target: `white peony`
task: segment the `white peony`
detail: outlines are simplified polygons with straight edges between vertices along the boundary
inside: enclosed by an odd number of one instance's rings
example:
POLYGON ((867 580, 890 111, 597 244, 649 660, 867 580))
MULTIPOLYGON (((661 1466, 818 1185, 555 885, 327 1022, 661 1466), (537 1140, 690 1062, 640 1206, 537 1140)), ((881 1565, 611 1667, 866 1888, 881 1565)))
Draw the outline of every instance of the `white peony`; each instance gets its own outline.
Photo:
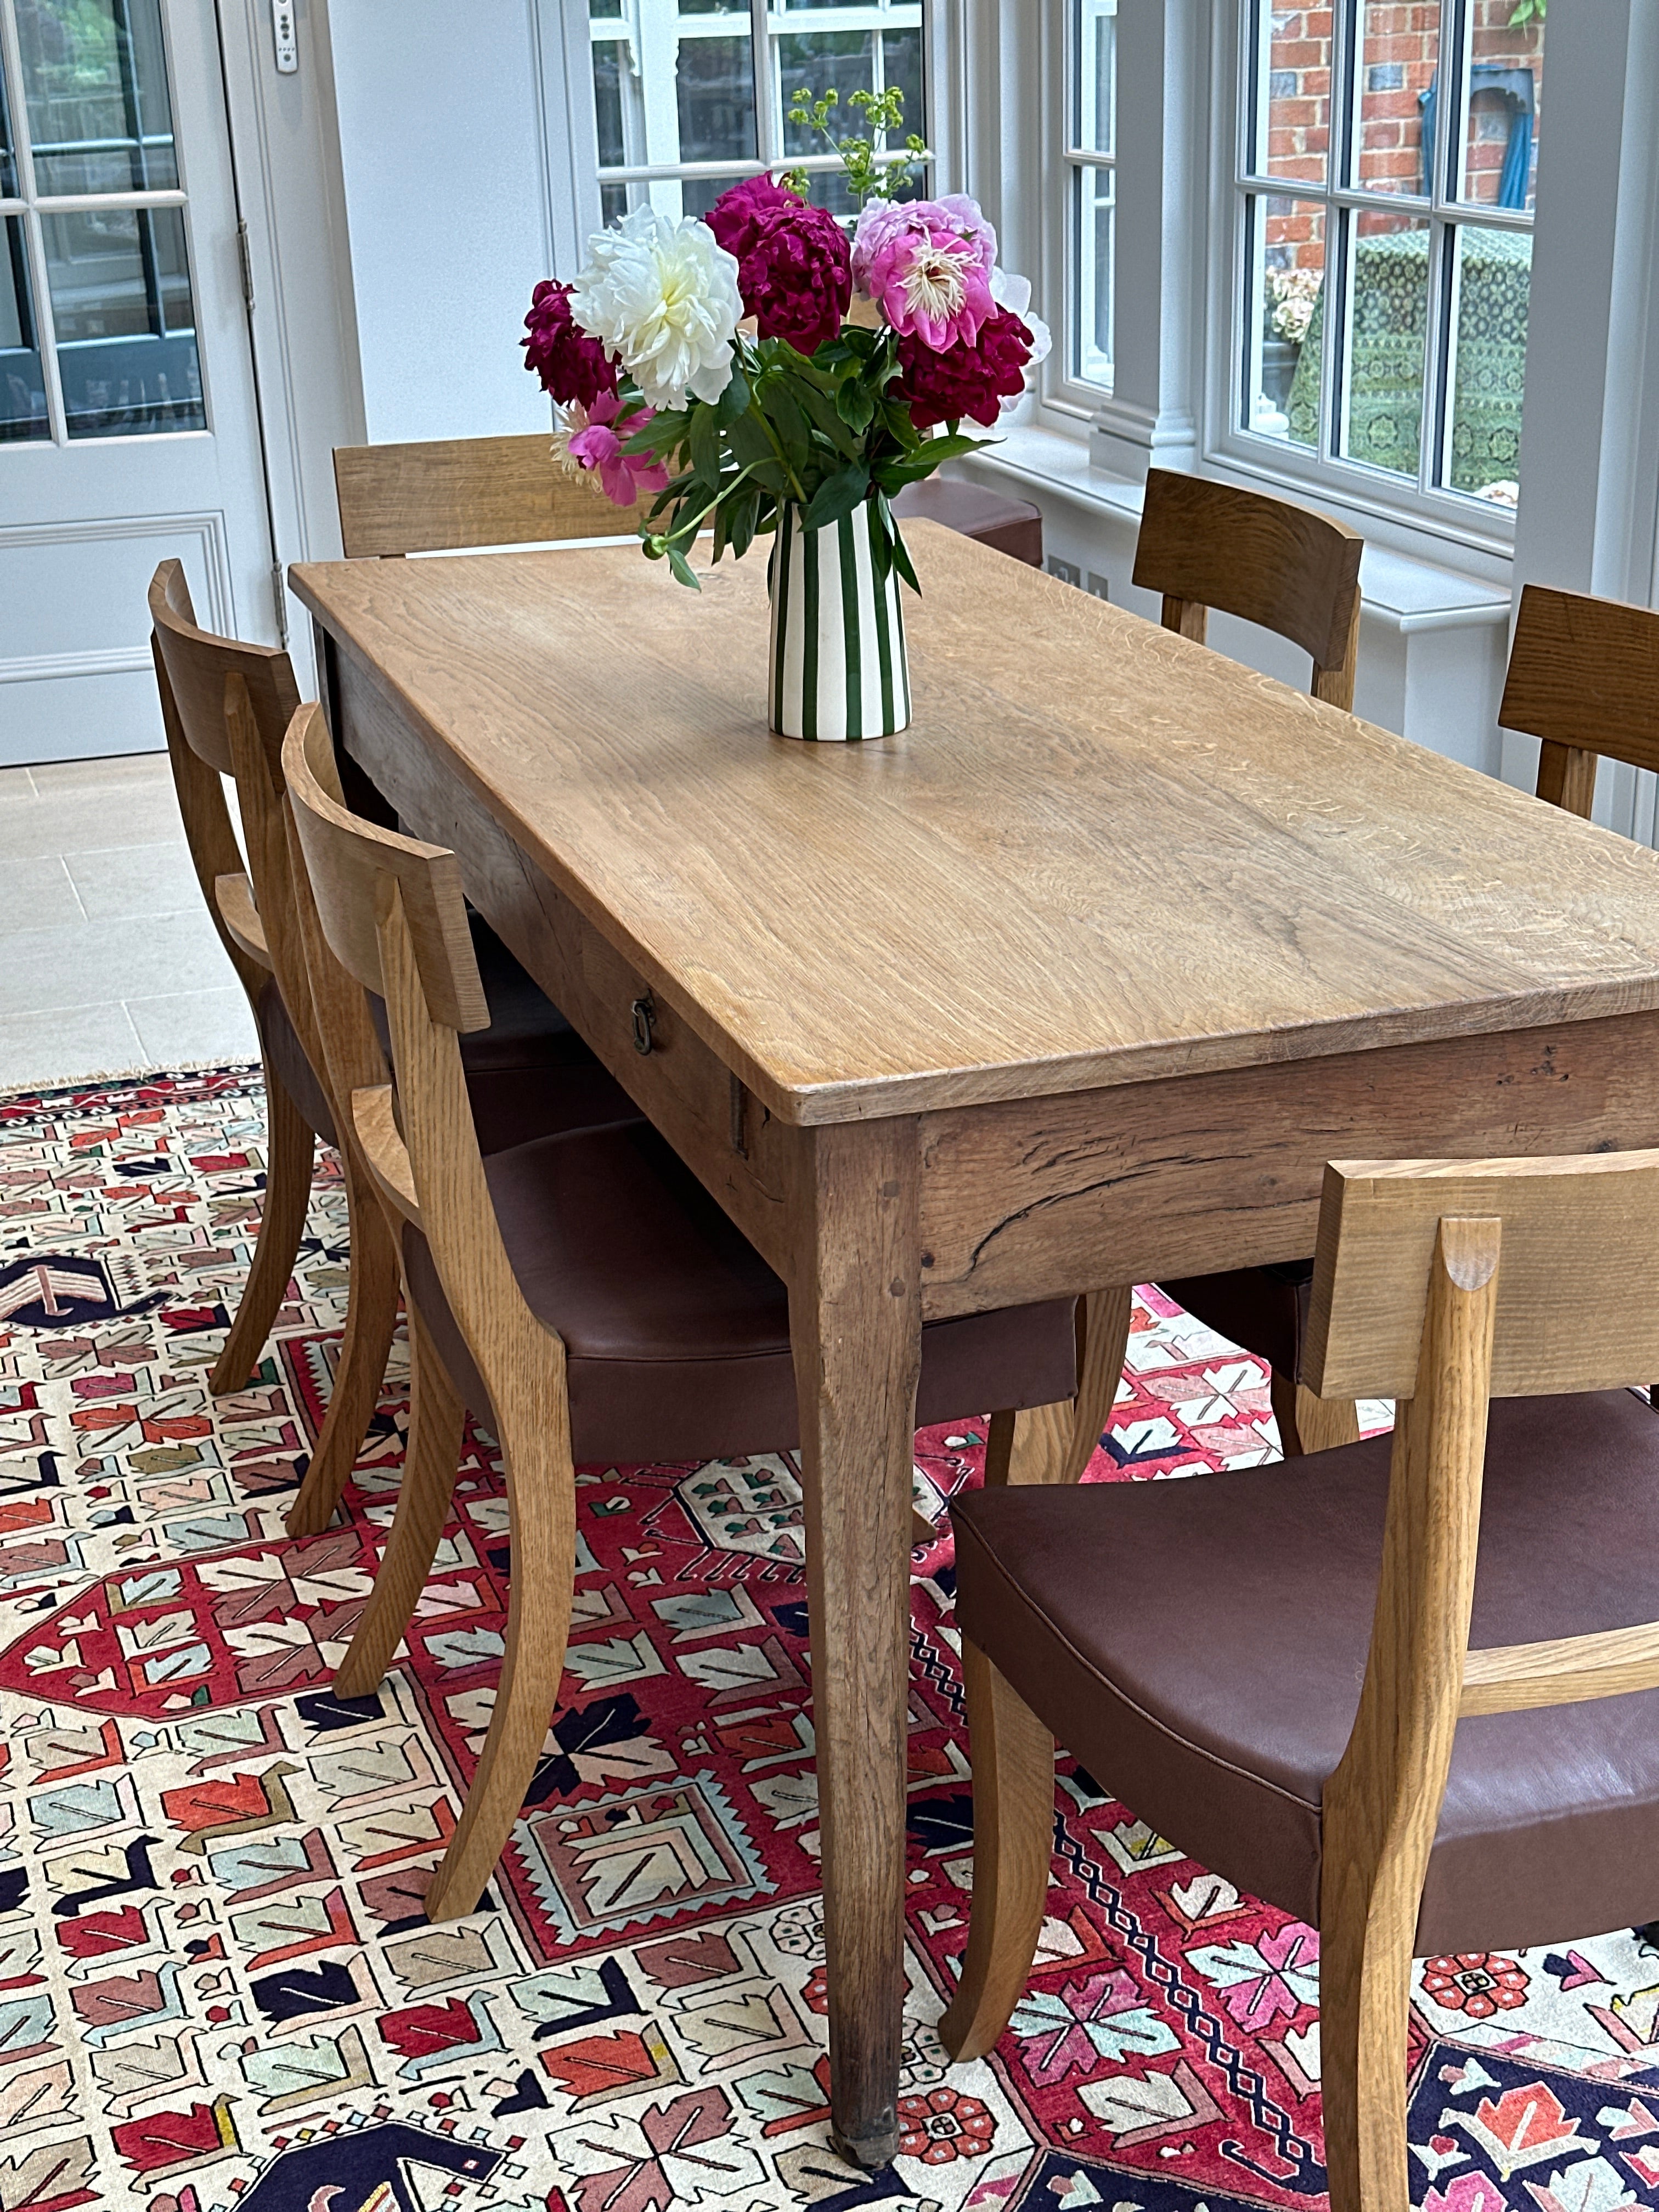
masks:
POLYGON ((1052 336, 1047 323, 1029 310, 1033 289, 1030 279, 1000 268, 994 269, 990 280, 991 295, 999 306, 1018 315, 1032 333, 1033 345, 1028 367, 1036 367, 1048 357, 1052 347, 1052 336))
POLYGON ((589 238, 590 261, 574 282, 569 301, 574 321, 617 357, 653 409, 678 408, 688 393, 708 403, 719 399, 733 371, 731 341, 743 314, 736 258, 720 246, 707 223, 694 218, 673 222, 647 204, 632 210, 617 227, 589 238))

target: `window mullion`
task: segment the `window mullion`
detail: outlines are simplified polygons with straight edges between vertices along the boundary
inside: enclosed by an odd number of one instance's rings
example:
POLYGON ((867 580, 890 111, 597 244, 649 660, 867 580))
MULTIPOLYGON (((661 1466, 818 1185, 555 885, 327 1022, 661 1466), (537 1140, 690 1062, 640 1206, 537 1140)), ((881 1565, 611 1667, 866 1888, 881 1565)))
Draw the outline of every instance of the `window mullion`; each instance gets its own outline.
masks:
POLYGON ((750 0, 750 32, 753 53, 752 75, 757 156, 769 171, 782 159, 781 125, 781 93, 776 79, 769 0, 750 0))
POLYGON ((0 0, 0 64, 13 94, 9 105, 20 195, 27 210, 22 222, 29 267, 36 334, 47 404, 48 427, 52 441, 60 447, 68 445, 67 420, 55 340, 55 320, 41 221, 37 206, 38 193, 14 0, 0 0))

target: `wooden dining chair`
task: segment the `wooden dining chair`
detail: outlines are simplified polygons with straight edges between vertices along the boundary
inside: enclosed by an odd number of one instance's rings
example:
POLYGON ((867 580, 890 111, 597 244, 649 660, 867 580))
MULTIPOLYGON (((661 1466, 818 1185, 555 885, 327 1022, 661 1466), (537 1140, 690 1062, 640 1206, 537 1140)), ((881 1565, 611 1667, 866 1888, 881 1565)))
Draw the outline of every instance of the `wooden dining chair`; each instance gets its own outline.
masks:
MULTIPOLYGON (((1503 727, 1541 739, 1536 796, 1583 817, 1590 815, 1600 757, 1659 771, 1659 611, 1528 584, 1522 594, 1498 720, 1503 727)), ((1160 1286, 1186 1310, 1268 1364, 1273 1404, 1286 1455, 1353 1441, 1359 1431, 1352 1404, 1317 1399, 1298 1376, 1309 1322, 1311 1259, 1276 1267, 1247 1269, 1166 1283, 1160 1286)))
MULTIPOLYGON (((388 1549, 336 1686, 346 1696, 374 1687, 410 1620, 449 1507, 465 1403, 502 1445, 511 1520, 512 1581, 504 1663, 483 1752, 462 1816, 426 1902, 429 1919, 471 1911, 520 1812, 558 1695, 570 1609, 574 1556, 574 1462, 708 1460, 795 1447, 799 1425, 786 1287, 651 1126, 641 1121, 557 1133, 483 1158, 465 1096, 459 1041, 485 1018, 454 855, 367 823, 346 809, 321 711, 301 708, 283 750, 287 790, 318 919, 318 939, 356 991, 384 998, 392 1036, 392 1081, 352 1085, 353 1129, 387 1206, 400 1222, 404 1282, 416 1322, 426 1434, 406 1465, 388 1549)), ((1068 1410, 1077 1376, 1072 1300, 933 1322, 925 1327, 918 1422, 948 1419, 976 1405, 1068 1410)), ((364 1073, 368 1031, 336 989, 325 1036, 347 1041, 364 1073)))
POLYGON ((1285 636, 1312 656, 1312 696, 1348 711, 1352 709, 1361 601, 1358 577, 1363 538, 1343 524, 1291 502, 1194 476, 1156 469, 1148 474, 1132 582, 1163 597, 1162 625, 1202 644, 1206 638, 1208 609, 1218 609, 1285 636))
POLYGON ((1625 1385, 1659 1371, 1659 1152, 1571 1158, 1335 1164, 1326 1172, 1307 1364, 1316 1389, 1397 1400, 1395 1435, 1287 1464, 1168 1483, 976 1493, 953 1507, 975 1811, 973 1911, 962 1980, 939 2031, 954 2057, 978 2056, 997 2041, 1030 1976, 1042 1917, 1054 1816, 1053 1735, 1152 1828, 1215 1874, 1319 1929, 1324 2130, 1333 2212, 1405 2212, 1409 2203, 1405 2097, 1412 1958, 1513 1949, 1653 1920, 1659 1893, 1659 1420, 1625 1385))
MULTIPOLYGON (((315 1139, 335 1146, 339 1117, 329 1095, 294 909, 281 799, 280 744, 299 700, 291 665, 283 651, 218 637, 198 628, 181 563, 169 559, 156 568, 148 597, 167 744, 188 848, 215 927, 248 998, 260 1044, 266 1094, 267 1139, 265 1187, 255 1253, 234 1321, 208 1382, 216 1395, 246 1388, 294 1272, 311 1194, 315 1139), (233 778, 247 849, 246 867, 226 802, 223 778, 233 778)), ((334 1499, 356 1459, 376 1404, 395 1322, 398 1290, 395 1250, 369 1187, 353 1173, 345 1160, 351 1256, 345 1334, 325 1425, 312 1454, 300 1500, 334 1499)))
POLYGON ((553 450, 550 433, 338 447, 333 456, 340 526, 346 557, 398 557, 414 553, 625 536, 636 532, 656 496, 648 494, 634 507, 621 508, 609 501, 592 473, 568 471, 553 450))

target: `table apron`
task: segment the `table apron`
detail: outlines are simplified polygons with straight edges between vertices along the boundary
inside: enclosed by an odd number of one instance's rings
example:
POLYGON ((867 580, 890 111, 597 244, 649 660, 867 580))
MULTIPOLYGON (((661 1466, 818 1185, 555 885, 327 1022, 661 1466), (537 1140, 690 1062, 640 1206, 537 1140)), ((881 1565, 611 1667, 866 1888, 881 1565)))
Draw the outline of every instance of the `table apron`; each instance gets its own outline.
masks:
POLYGON ((1015 1304, 1067 1292, 1299 1259, 1313 1252, 1324 1168, 1331 1159, 1502 1157, 1620 1150, 1659 1145, 1659 1012, 1648 1012, 1545 1027, 1480 1035, 925 1115, 921 1119, 921 1234, 924 1311, 929 1317, 1015 1304))
POLYGON ((455 851, 467 896, 635 1102, 775 1270, 789 1279, 793 1257, 787 1206, 791 1173, 806 1133, 777 1121, 671 1006, 653 999, 648 1054, 637 1050, 635 1001, 650 994, 641 977, 536 865, 419 731, 403 717, 347 653, 336 647, 329 655, 334 734, 394 806, 407 832, 455 851))

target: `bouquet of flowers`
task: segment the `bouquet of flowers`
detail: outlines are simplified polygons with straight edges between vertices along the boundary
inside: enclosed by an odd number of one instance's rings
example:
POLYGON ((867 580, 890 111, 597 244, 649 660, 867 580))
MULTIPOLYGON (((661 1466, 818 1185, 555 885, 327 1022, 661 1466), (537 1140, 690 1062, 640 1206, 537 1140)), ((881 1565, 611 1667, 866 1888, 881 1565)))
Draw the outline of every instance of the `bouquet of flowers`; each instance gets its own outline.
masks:
POLYGON ((904 201, 886 196, 915 172, 922 142, 896 158, 874 150, 879 136, 902 123, 902 95, 854 93, 872 134, 837 142, 831 130, 835 91, 815 101, 799 93, 790 117, 835 144, 860 211, 850 236, 830 212, 806 203, 802 174, 746 179, 724 193, 703 219, 670 220, 644 205, 589 240, 590 259, 574 283, 538 284, 527 319, 526 362, 560 409, 559 445, 569 466, 592 473, 605 495, 623 507, 654 493, 643 550, 696 588, 686 556, 698 531, 713 526, 713 556, 741 556, 793 506, 801 531, 814 532, 870 504, 870 551, 882 583, 893 571, 919 589, 889 502, 901 489, 984 442, 961 431, 964 420, 988 428, 1023 389, 1026 368, 1048 352, 1048 331, 1029 311, 1030 284, 999 269, 995 233, 969 196, 904 201))

